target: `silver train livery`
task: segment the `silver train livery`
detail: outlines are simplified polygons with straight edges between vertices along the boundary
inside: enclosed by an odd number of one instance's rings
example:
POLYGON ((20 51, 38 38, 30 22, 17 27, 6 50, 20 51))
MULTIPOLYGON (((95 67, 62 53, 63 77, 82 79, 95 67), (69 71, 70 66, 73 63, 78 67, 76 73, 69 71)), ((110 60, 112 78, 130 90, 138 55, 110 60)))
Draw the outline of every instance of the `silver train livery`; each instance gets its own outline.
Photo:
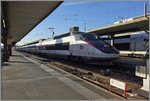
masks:
POLYGON ((119 51, 107 43, 100 39, 94 34, 90 33, 78 32, 71 32, 58 36, 56 36, 50 39, 48 39, 35 43, 22 46, 15 48, 18 50, 32 53, 41 54, 47 55, 53 57, 61 57, 74 60, 89 62, 105 62, 103 61, 111 62, 111 61, 116 59, 119 58, 119 51))
MULTIPOLYGON (((149 36, 146 32, 142 31, 141 32, 137 32, 124 34, 119 34, 114 37, 114 47, 118 50, 120 51, 120 55, 122 56, 137 57, 143 57, 145 56, 147 51, 149 50, 149 36)), ((110 43, 110 39, 108 37, 106 38, 102 38, 105 42, 110 43)))

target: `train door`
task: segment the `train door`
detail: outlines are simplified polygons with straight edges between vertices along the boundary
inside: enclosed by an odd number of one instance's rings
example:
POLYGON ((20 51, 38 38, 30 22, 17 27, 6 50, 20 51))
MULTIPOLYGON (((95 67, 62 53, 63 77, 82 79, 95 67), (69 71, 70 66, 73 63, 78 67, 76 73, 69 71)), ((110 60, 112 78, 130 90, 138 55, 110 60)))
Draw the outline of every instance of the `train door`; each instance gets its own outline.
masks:
POLYGON ((143 43, 143 51, 147 51, 149 48, 149 35, 147 34, 143 34, 143 41, 142 39, 143 43))
POLYGON ((136 40, 136 51, 142 51, 143 49, 143 36, 141 35, 137 37, 136 40))
POLYGON ((76 56, 82 56, 86 55, 86 49, 85 45, 82 40, 82 37, 79 35, 73 35, 75 36, 71 36, 70 39, 70 51, 71 55, 76 56))
POLYGON ((130 50, 133 51, 137 50, 136 49, 136 38, 131 38, 130 46, 130 50))
POLYGON ((80 35, 75 35, 75 42, 76 46, 75 44, 76 55, 81 57, 86 56, 87 56, 87 50, 88 52, 87 48, 87 44, 85 44, 84 40, 83 42, 83 37, 80 35))
POLYGON ((134 34, 136 35, 132 35, 131 40, 131 51, 142 51, 143 49, 143 35, 139 34, 134 34))
POLYGON ((74 46, 73 48, 74 42, 74 36, 72 35, 70 37, 70 41, 69 50, 71 57, 74 53, 74 46))

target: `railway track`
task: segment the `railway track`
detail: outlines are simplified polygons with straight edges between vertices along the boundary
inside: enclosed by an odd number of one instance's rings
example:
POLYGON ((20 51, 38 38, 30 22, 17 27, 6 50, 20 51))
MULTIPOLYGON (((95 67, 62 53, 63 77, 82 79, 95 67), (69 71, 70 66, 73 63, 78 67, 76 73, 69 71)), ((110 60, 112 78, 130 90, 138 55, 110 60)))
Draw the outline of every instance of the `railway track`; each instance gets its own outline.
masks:
MULTIPOLYGON (((91 64, 86 64, 69 61, 67 61, 60 59, 48 58, 35 55, 31 54, 33 55, 26 53, 22 53, 24 54, 28 57, 34 58, 35 59, 43 63, 43 64, 52 65, 53 65, 58 68, 74 75, 85 80, 90 82, 103 88, 109 90, 109 84, 110 78, 114 78, 118 80, 125 81, 127 82, 127 97, 131 96, 128 94, 131 93, 138 91, 138 89, 142 87, 142 79, 133 75, 130 74, 131 72, 127 70, 126 71, 112 66, 111 67, 95 65, 91 64)), ((112 92, 118 95, 123 97, 123 91, 114 87, 113 86, 111 92, 112 92)), ((120 66, 119 68, 121 68, 120 66)))

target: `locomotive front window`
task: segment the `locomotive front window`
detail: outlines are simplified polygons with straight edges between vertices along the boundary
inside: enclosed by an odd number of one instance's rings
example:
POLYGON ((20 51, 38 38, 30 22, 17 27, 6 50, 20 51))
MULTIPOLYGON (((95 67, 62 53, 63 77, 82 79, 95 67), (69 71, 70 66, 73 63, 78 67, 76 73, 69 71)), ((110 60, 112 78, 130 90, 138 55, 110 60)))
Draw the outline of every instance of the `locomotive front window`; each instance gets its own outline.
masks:
POLYGON ((84 34, 81 36, 83 36, 85 40, 95 41, 98 40, 97 36, 93 34, 84 34))
POLYGON ((111 53, 109 54, 113 53, 117 53, 118 55, 118 51, 110 45, 102 40, 103 39, 98 38, 96 35, 92 34, 82 34, 83 38, 91 44, 101 51, 105 53, 111 53))
POLYGON ((75 35, 75 39, 76 41, 81 40, 83 40, 82 36, 78 35, 75 35))

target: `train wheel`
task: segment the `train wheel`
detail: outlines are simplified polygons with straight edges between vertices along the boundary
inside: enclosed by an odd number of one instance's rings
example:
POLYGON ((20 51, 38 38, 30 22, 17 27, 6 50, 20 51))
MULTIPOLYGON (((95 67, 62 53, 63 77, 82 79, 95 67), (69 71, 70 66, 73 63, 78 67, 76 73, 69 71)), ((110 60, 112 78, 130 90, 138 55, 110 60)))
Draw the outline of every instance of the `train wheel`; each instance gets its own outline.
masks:
POLYGON ((73 59, 74 61, 73 56, 68 56, 68 60, 71 61, 73 61, 73 59))
POLYGON ((78 61, 81 63, 86 63, 86 62, 83 57, 78 57, 78 61))
POLYGON ((129 55, 128 53, 128 57, 131 57, 130 53, 129 55))
POLYGON ((142 54, 140 54, 139 57, 144 58, 144 55, 142 54))

